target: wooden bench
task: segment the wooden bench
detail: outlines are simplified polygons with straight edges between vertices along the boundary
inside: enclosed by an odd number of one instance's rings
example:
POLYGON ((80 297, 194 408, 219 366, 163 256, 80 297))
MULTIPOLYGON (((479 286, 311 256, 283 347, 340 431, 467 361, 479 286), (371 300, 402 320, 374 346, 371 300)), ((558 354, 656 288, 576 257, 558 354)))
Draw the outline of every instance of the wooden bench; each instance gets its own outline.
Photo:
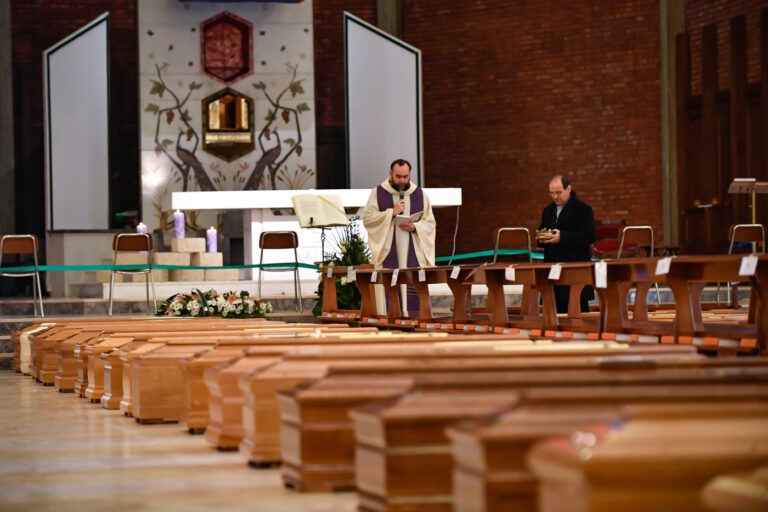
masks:
POLYGON ((592 386, 596 388, 621 385, 668 386, 674 384, 702 384, 713 388, 734 384, 751 383, 768 378, 768 366, 728 372, 718 372, 695 368, 645 372, 641 370, 625 372, 589 370, 546 372, 487 372, 476 375, 464 375, 459 383, 454 376, 423 377, 419 382, 424 389, 415 391, 392 403, 372 404, 352 412, 357 442, 356 459, 356 476, 361 510, 403 510, 410 506, 426 510, 451 510, 451 456, 450 445, 443 429, 458 420, 475 418, 500 413, 516 404, 522 391, 535 387, 592 386))
POLYGON ((567 437, 549 440, 532 449, 529 458, 531 468, 541 482, 539 511, 548 512, 567 510, 579 511, 652 510, 706 510, 699 502, 701 490, 710 479, 721 473, 750 470, 768 460, 768 407, 765 403, 711 404, 632 406, 627 421, 619 424, 603 422, 576 430, 567 437))

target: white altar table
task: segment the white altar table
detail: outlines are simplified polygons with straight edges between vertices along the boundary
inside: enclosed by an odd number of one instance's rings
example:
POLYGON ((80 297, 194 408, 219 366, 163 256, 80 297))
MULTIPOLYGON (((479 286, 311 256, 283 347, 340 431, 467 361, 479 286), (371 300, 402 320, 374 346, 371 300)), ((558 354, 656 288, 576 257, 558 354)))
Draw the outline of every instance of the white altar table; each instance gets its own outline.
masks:
MULTIPOLYGON (((232 191, 194 192, 172 192, 169 205, 167 201, 163 208, 177 210, 242 210, 244 218, 244 260, 246 264, 258 264, 260 253, 258 242, 260 233, 264 231, 296 231, 299 238, 298 258, 300 262, 311 264, 321 260, 321 250, 320 229, 301 229, 295 215, 276 215, 272 209, 292 209, 291 197, 301 194, 334 195, 340 196, 344 207, 360 209, 366 204, 371 193, 371 189, 328 189, 323 190, 232 191)), ((433 208, 452 206, 460 206, 462 201, 462 192, 460 188, 425 188, 424 191, 429 198, 433 208)), ((308 295, 316 290, 317 272, 309 269, 300 269, 303 294, 308 295), (305 281, 311 281, 306 289, 305 281)), ((293 261, 293 254, 291 250, 270 250, 265 252, 265 263, 293 261)), ((266 272, 263 279, 272 285, 270 289, 279 281, 289 282, 290 274, 266 272)), ((333 238, 330 234, 326 240, 326 254, 334 249, 333 238)), ((252 278, 257 278, 257 269, 253 269, 252 278)), ((361 225, 361 233, 367 240, 367 235, 361 225)), ((292 294, 292 287, 285 294, 292 294)), ((357 215, 356 211, 348 217, 357 215)))

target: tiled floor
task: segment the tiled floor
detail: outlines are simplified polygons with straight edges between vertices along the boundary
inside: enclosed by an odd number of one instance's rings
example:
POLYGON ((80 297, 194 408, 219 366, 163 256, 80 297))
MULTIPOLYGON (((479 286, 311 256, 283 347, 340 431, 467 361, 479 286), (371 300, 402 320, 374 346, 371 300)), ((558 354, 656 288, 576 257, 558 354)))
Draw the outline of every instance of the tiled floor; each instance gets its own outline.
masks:
POLYGON ((202 436, 190 436, 179 424, 141 425, 115 411, 108 411, 72 394, 60 394, 53 388, 34 383, 32 379, 9 371, 0 371, 0 511, 185 511, 343 512, 356 510, 355 493, 301 494, 282 488, 279 469, 251 469, 237 452, 216 452, 202 436))

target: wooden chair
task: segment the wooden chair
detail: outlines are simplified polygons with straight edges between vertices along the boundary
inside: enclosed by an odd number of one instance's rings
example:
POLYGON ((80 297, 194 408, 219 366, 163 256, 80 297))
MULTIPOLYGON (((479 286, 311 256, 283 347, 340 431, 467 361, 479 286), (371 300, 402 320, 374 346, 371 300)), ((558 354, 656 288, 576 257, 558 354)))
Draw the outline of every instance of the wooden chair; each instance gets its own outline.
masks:
POLYGON ((262 274, 264 271, 273 272, 282 272, 289 271, 293 272, 296 307, 298 312, 303 312, 302 299, 299 276, 299 269, 297 252, 298 242, 297 234, 293 231, 272 231, 270 232, 262 232, 259 237, 260 259, 259 264, 263 265, 264 250, 279 249, 293 249, 294 255, 294 263, 273 267, 259 267, 258 290, 258 295, 261 299, 262 281, 262 274))
MULTIPOLYGON (((617 255, 617 258, 621 258, 622 252, 634 246, 636 254, 640 247, 649 247, 649 251, 648 256, 653 256, 654 252, 654 239, 652 226, 648 225, 640 225, 636 226, 628 226, 624 227, 621 234, 621 238, 617 255)), ((661 301, 658 283, 654 283, 657 296, 657 302, 660 306, 661 301)), ((638 252, 637 256, 642 256, 638 252)))
POLYGON ((154 315, 157 310, 153 277, 152 272, 152 261, 153 241, 151 235, 144 233, 117 233, 113 239, 113 268, 110 274, 109 316, 113 315, 114 277, 116 273, 125 274, 147 274, 146 285, 146 295, 148 314, 154 315), (119 252, 144 252, 147 256, 147 269, 116 270, 114 267, 117 263, 117 256, 119 252), (150 284, 152 289, 152 299, 154 308, 150 309, 151 308, 149 300, 150 284))
MULTIPOLYGON (((6 235, 0 236, 0 276, 17 278, 22 277, 33 277, 33 283, 32 288, 33 294, 33 309, 36 298, 39 303, 40 316, 44 317, 43 305, 37 254, 39 246, 38 238, 32 234, 23 234, 19 235, 6 235), (6 254, 32 254, 34 259, 34 272, 2 272, 2 257, 6 254)), ((37 315, 35 307, 35 317, 37 315)))
POLYGON ((508 249, 524 249, 528 251, 528 261, 532 263, 530 235, 529 230, 524 227, 503 227, 495 229, 494 237, 495 241, 493 259, 492 263, 496 263, 500 247, 508 249))

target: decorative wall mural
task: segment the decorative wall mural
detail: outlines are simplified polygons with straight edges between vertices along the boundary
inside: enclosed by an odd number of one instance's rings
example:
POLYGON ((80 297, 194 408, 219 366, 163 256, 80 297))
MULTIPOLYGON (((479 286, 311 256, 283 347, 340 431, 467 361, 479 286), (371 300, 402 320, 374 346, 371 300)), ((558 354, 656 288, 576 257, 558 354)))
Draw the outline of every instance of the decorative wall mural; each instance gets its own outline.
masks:
MULTIPOLYGON (((182 3, 175 0, 139 0, 143 221, 152 229, 167 229, 172 225, 169 204, 170 193, 177 191, 302 189, 315 187, 315 147, 314 84, 312 50, 312 2, 308 0, 299 4, 240 4, 223 13, 212 3, 182 3), (207 28, 215 36, 206 56, 201 32, 207 28), (243 49, 243 33, 247 34, 249 55, 243 49), (222 90, 220 83, 229 79, 230 85, 222 90), (215 146, 230 139, 231 145, 215 146)), ((188 227, 195 229, 216 224, 216 212, 186 212, 188 227)))

